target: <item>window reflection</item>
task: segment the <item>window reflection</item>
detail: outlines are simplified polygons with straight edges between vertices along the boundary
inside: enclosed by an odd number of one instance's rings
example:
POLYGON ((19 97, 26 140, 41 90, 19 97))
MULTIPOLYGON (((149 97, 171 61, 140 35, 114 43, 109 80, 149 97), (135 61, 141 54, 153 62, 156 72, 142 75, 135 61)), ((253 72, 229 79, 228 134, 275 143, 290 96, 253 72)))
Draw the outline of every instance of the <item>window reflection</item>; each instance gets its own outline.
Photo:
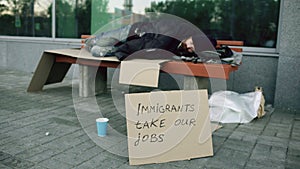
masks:
MULTIPOLYGON (((246 46, 263 47, 275 47, 277 39, 279 8, 280 0, 184 0, 56 0, 55 13, 55 22, 56 20, 55 30, 57 38, 79 38, 83 34, 92 34, 112 21, 124 16, 130 15, 137 18, 141 16, 146 12, 159 12, 172 14, 185 19, 189 21, 198 27, 205 33, 217 39, 241 40, 244 41, 246 46)), ((0 35, 30 36, 37 37, 52 37, 52 0, 0 0, 0 25, 1 23, 0 35)), ((132 19, 120 24, 129 24, 136 19, 132 19)))
POLYGON ((187 20, 195 25, 208 35, 217 39, 236 40, 244 41, 246 46, 263 47, 276 47, 278 24, 279 8, 280 0, 196 0, 126 0, 121 1, 119 0, 97 0, 97 3, 94 3, 92 8, 97 12, 92 12, 92 26, 91 24, 92 33, 109 22, 117 18, 131 14, 135 17, 142 15, 146 12, 159 12, 171 14, 178 16, 187 20))
POLYGON ((30 36, 44 36, 49 37, 51 34, 51 20, 50 16, 51 12, 49 11, 52 1, 50 0, 2 0, 0 4, 0 23, 2 26, 0 33, 2 35, 30 36))
POLYGON ((56 2, 56 37, 63 38, 79 38, 83 34, 90 34, 91 12, 91 4, 92 0, 60 0, 56 2))

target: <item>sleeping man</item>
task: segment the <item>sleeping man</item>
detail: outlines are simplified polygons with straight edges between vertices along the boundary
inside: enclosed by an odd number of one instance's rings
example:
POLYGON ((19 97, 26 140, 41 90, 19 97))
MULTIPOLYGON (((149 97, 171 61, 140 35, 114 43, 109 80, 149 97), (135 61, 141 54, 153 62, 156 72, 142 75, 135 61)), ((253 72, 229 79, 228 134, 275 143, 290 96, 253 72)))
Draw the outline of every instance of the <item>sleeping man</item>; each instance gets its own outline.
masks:
MULTIPOLYGON (((91 52, 93 56, 97 57, 108 56, 116 56, 119 60, 123 60, 127 58, 134 53, 140 51, 153 51, 157 49, 160 51, 168 51, 163 53, 163 55, 149 55, 148 59, 163 59, 167 58, 170 59, 174 56, 183 56, 193 58, 197 58, 198 56, 195 51, 195 47, 194 42, 195 37, 201 37, 202 40, 204 36, 199 34, 194 28, 192 30, 188 23, 182 22, 177 22, 170 20, 162 19, 164 20, 160 20, 145 22, 137 22, 131 25, 129 25, 113 30, 107 32, 103 32, 90 38, 86 40, 86 49, 91 52)), ((146 55, 141 55, 140 58, 142 58, 146 55)), ((197 48, 201 45, 199 42, 197 48)), ((206 46, 202 44, 202 46, 206 46)))

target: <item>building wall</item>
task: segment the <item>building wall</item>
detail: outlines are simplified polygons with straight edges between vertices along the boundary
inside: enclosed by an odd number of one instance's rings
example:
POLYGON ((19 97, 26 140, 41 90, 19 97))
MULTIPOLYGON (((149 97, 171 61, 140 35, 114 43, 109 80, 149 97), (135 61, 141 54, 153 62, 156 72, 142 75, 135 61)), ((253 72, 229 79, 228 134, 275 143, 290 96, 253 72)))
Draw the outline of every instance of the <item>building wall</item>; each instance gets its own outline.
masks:
POLYGON ((23 71, 28 72, 34 72, 43 51, 45 50, 54 49, 69 48, 80 47, 80 40, 66 41, 60 41, 48 39, 47 40, 43 39, 34 39, 30 38, 24 39, 18 39, 15 37, 9 38, 11 37, 1 38, 0 36, 0 66, 23 71))
POLYGON ((275 103, 274 102, 275 91, 276 83, 277 71, 278 57, 264 56, 252 56, 254 55, 249 56, 245 55, 243 58, 242 64, 238 71, 234 72, 230 78, 227 84, 229 90, 235 91, 239 93, 243 93, 247 92, 254 91, 255 87, 258 86, 263 88, 263 92, 265 97, 266 103, 271 104, 275 103))
POLYGON ((300 16, 299 12, 300 6, 300 0, 284 0, 282 4, 281 22, 281 26, 279 40, 279 56, 277 76, 276 86, 275 101, 275 107, 285 107, 293 109, 299 109, 300 107, 299 100, 300 102, 300 70, 299 66, 300 64, 300 24, 300 16))

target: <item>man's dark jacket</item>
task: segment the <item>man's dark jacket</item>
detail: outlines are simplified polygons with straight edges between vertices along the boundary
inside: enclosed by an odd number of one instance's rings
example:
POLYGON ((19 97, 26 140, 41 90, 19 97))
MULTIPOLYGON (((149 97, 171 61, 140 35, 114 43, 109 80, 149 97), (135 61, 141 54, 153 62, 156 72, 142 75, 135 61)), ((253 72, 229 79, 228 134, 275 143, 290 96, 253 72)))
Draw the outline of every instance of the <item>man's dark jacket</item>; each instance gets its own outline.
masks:
MULTIPOLYGON (((196 54, 187 52, 180 47, 181 41, 193 35, 186 30, 184 30, 184 26, 178 24, 178 23, 165 20, 161 20, 153 22, 140 22, 133 24, 131 28, 127 39, 126 40, 115 45, 115 50, 114 54, 119 60, 123 60, 134 53, 138 51, 145 51, 144 55, 150 50, 146 50, 148 49, 160 49, 160 50, 153 51, 158 52, 164 50, 169 52, 163 52, 164 56, 160 56, 160 58, 166 58, 171 57, 175 55, 180 56, 184 55, 187 56, 196 56, 196 54)), ((152 50, 152 57, 149 55, 148 59, 155 59, 155 56, 159 56, 157 54, 155 55, 152 50)), ((137 57, 145 58, 145 56, 138 56, 137 57)))

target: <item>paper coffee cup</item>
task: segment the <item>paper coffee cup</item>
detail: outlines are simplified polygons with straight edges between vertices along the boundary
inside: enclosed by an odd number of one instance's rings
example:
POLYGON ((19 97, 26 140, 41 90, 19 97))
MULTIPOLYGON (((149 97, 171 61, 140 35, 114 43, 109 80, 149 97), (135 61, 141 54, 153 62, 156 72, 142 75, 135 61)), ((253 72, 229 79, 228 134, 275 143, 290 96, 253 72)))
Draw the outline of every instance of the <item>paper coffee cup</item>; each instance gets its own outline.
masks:
POLYGON ((108 118, 100 118, 96 119, 97 130, 98 136, 102 137, 106 136, 107 126, 107 124, 109 120, 108 118))

